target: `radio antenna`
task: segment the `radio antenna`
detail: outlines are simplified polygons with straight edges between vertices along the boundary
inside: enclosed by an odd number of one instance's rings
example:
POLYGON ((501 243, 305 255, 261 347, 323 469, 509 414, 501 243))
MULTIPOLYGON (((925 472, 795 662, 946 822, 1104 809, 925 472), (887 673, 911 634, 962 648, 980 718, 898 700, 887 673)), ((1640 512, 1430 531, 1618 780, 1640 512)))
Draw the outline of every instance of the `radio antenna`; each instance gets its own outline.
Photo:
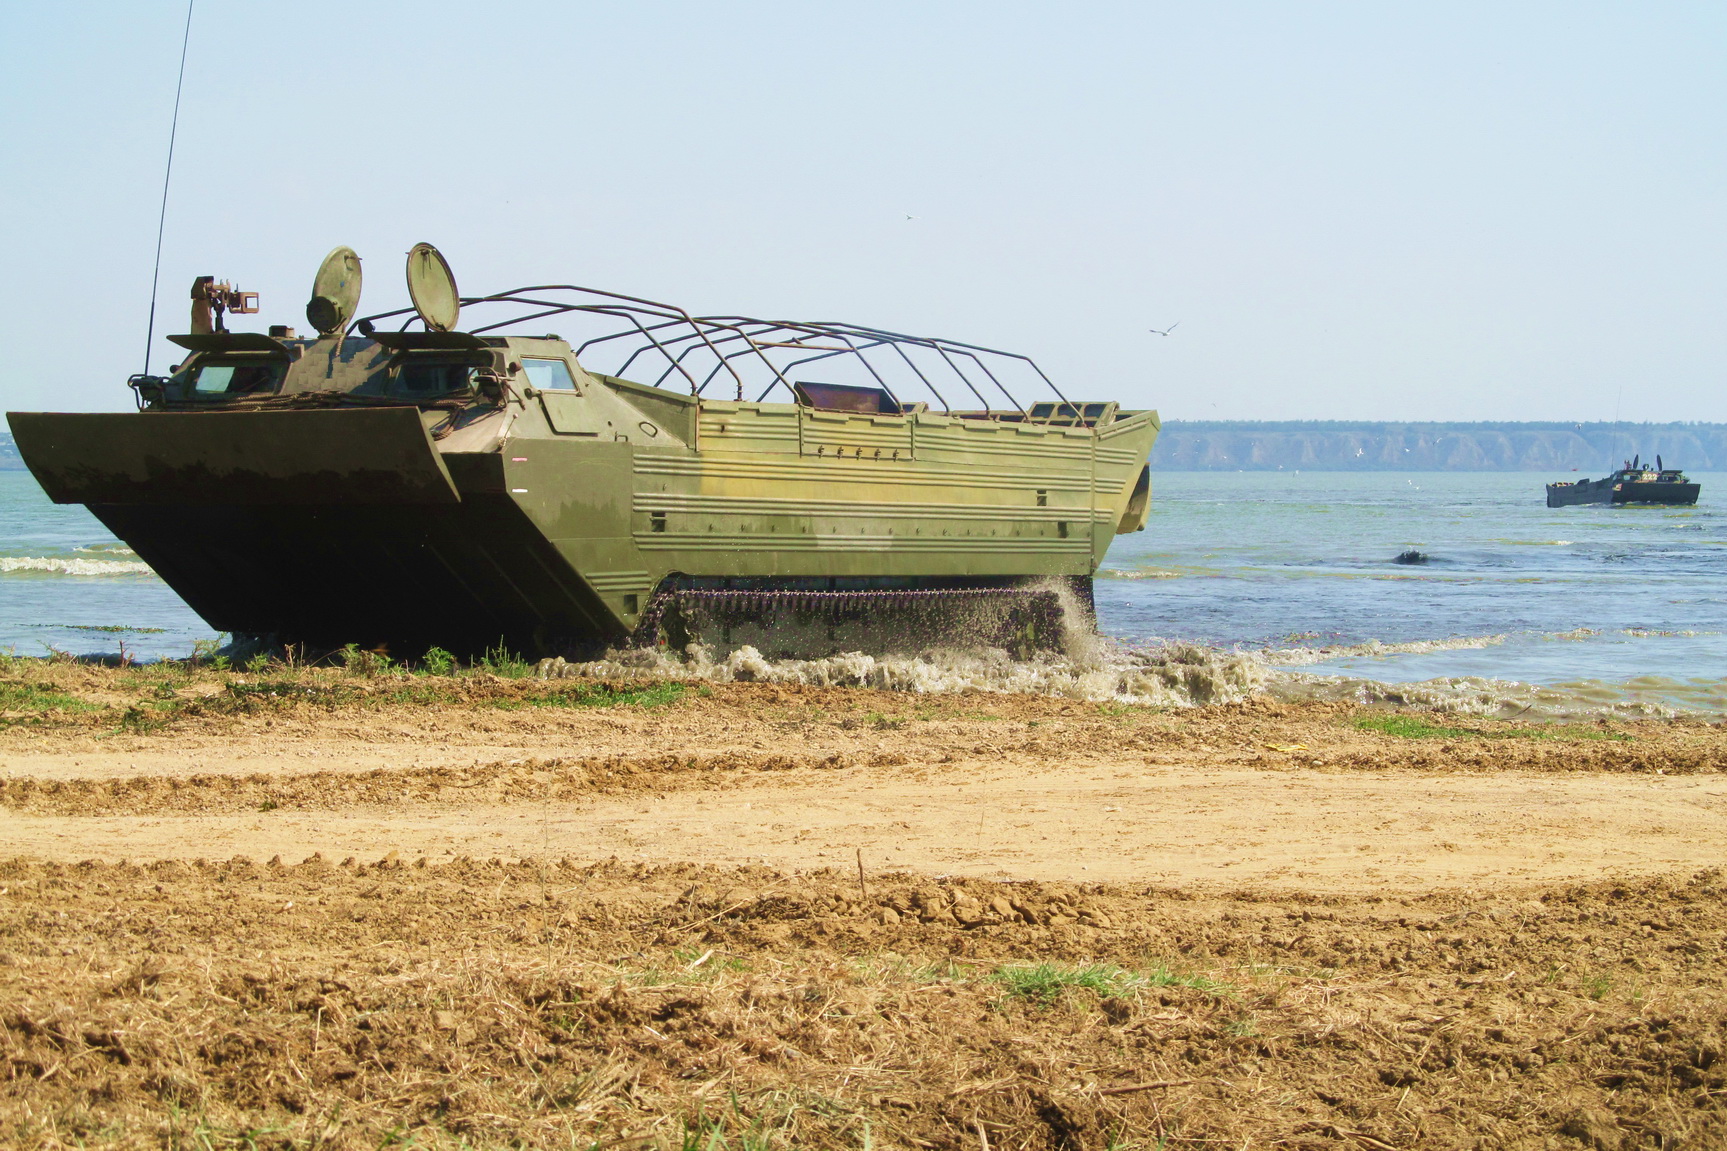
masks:
POLYGON ((187 11, 171 126, 160 209, 147 332, 143 375, 149 375, 150 360, 159 283, 159 272, 175 142, 192 17, 195 0, 188 0, 187 11))

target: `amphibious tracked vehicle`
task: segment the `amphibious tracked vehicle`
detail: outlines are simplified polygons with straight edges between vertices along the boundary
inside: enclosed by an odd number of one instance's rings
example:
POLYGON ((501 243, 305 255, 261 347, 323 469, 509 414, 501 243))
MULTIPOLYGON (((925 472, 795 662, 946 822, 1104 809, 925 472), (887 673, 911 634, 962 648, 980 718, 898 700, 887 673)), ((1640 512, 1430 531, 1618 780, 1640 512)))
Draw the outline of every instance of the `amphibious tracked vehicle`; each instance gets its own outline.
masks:
POLYGON ((1601 480, 1582 479, 1577 481, 1546 484, 1547 507, 1551 508, 1587 504, 1632 504, 1695 505, 1700 494, 1700 484, 1690 481, 1679 469, 1665 469, 1658 455, 1654 468, 1643 463, 1639 455, 1601 480))
POLYGON ((1145 527, 1157 414, 1064 395, 1027 356, 852 324, 693 315, 669 304, 571 285, 540 285, 462 298, 441 254, 423 243, 408 254, 410 307, 357 319, 361 261, 341 247, 320 268, 306 313, 317 335, 227 331, 225 314, 255 310, 255 297, 203 276, 193 287, 192 332, 168 337, 187 354, 168 376, 134 376, 135 413, 9 413, 21 456, 55 502, 84 504, 215 628, 264 643, 330 648, 350 642, 410 658, 434 645, 469 656, 498 645, 532 655, 581 655, 624 643, 754 645, 770 655, 919 647, 953 639, 1019 648, 1059 642, 1062 629, 1089 624, 1091 578, 1113 536, 1145 527), (531 325, 579 328, 581 335, 520 334, 531 325))

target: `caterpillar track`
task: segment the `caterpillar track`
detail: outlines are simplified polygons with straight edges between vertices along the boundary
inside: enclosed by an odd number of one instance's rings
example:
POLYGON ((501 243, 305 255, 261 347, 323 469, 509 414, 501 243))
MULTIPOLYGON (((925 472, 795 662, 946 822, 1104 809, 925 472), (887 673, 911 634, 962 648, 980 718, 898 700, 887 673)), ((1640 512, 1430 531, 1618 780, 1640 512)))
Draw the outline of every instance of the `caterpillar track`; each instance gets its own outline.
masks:
POLYGON ((1004 587, 823 589, 804 587, 709 587, 672 585, 653 596, 633 637, 636 645, 681 649, 694 642, 722 651, 749 645, 774 658, 816 658, 844 651, 909 652, 949 645, 998 647, 1022 659, 1038 651, 1063 649, 1075 631, 1092 629, 1090 580, 1073 580, 1004 587))

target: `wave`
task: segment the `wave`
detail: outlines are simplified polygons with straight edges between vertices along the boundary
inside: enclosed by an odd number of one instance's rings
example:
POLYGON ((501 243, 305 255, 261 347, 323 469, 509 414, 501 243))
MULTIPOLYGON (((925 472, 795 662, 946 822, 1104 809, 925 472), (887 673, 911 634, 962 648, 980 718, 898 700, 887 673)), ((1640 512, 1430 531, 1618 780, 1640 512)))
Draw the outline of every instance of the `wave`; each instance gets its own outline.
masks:
MULTIPOLYGON (((1508 633, 1494 635, 1389 643, 1374 640, 1357 643, 1310 647, 1266 648, 1259 653, 1268 664, 1281 667, 1303 666, 1345 658, 1365 658, 1431 654, 1444 651, 1475 650, 1502 645, 1512 638, 1508 633)), ((1599 629, 1581 627, 1567 631, 1528 637, 1545 641, 1580 641, 1601 635, 1599 629)), ((1631 636, 1696 636, 1698 632, 1660 632, 1637 629, 1626 629, 1619 633, 1631 636)))
POLYGON ((79 576, 154 575, 149 565, 139 561, 130 561, 45 557, 0 557, 0 574, 23 573, 38 573, 79 576))
MULTIPOLYGON (((1303 666, 1342 658, 1361 657, 1382 657, 1407 654, 1427 654, 1440 651, 1481 649, 1505 643, 1509 636, 1501 634, 1475 637, 1456 637, 1440 640, 1385 643, 1375 640, 1355 644, 1266 649, 1257 654, 1269 665, 1280 667, 1303 666)), ((1581 638, 1580 634, 1568 634, 1567 638, 1581 638)))
POLYGON ((1720 715, 1727 712, 1727 686, 1718 681, 1689 683, 1660 677, 1644 677, 1624 682, 1590 680, 1540 685, 1478 677, 1439 678, 1413 683, 1387 683, 1356 677, 1290 673, 1268 683, 1267 695, 1287 702, 1322 700, 1410 707, 1463 716, 1529 720, 1664 719, 1683 714, 1720 715))

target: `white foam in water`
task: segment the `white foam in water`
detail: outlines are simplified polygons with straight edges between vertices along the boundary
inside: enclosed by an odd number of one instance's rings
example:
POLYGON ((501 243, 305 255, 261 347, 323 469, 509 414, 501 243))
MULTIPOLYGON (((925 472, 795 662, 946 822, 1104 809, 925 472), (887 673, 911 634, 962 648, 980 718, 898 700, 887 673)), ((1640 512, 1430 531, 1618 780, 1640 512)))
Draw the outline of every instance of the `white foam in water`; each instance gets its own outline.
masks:
POLYGON ((770 660, 748 645, 719 658, 704 645, 691 645, 682 657, 659 649, 615 650, 597 662, 569 663, 560 658, 541 662, 539 673, 544 678, 589 677, 604 679, 660 678, 874 688, 922 694, 972 691, 1037 694, 1099 702, 1114 701, 1147 705, 1182 706, 1235 702, 1260 693, 1266 687, 1267 668, 1255 655, 1183 643, 1130 651, 1100 638, 1080 652, 1017 660, 998 648, 933 649, 914 655, 874 656, 855 651, 816 659, 770 660))
POLYGON ((1682 714, 1719 716, 1727 713, 1727 681, 1718 677, 1684 678, 1668 674, 1614 674, 1621 669, 1666 665, 1662 651, 1625 648, 1625 640, 1700 638, 1706 633, 1631 628, 1606 630, 1585 627, 1543 634, 1499 635, 1394 644, 1371 643, 1265 652, 1268 663, 1282 672, 1271 679, 1268 692, 1285 699, 1328 699, 1410 706, 1459 714, 1533 719, 1668 718, 1682 714), (1485 660, 1446 660, 1443 655, 1504 647, 1506 655, 1485 660), (1555 645, 1591 645, 1575 654, 1544 653, 1542 649, 1555 645), (1522 671, 1527 678, 1495 674, 1494 664, 1522 671), (1460 661, 1480 668, 1457 667, 1460 661))
POLYGON ((154 574, 149 565, 138 561, 127 561, 42 557, 0 557, 0 574, 28 572, 79 576, 144 575, 154 574))
POLYGON ((1727 690, 1722 683, 1686 683, 1654 676, 1618 683, 1595 681, 1540 685, 1475 677, 1450 677, 1410 683, 1387 683, 1363 678, 1292 673, 1269 683, 1268 695, 1290 701, 1320 699, 1421 708, 1454 715, 1504 719, 1557 720, 1671 718, 1681 713, 1720 714, 1727 709, 1727 690))
MULTIPOLYGON (((657 679, 872 688, 921 694, 974 692, 1040 694, 1086 701, 1174 707, 1232 703, 1260 696, 1286 702, 1321 700, 1414 707, 1462 716, 1548 720, 1667 718, 1683 712, 1711 714, 1727 713, 1727 683, 1681 682, 1655 676, 1616 684, 1596 681, 1541 685, 1470 676, 1401 683, 1287 668, 1296 653, 1234 651, 1179 642, 1129 648, 1099 637, 1077 651, 1019 660, 997 648, 933 648, 914 655, 875 656, 853 651, 816 659, 770 659, 748 645, 721 655, 697 643, 681 654, 664 649, 613 650, 597 661, 572 663, 560 658, 542 661, 537 671, 542 678, 657 679)), ((1315 659, 1351 654, 1412 654, 1486 647, 1505 642, 1504 635, 1399 644, 1366 644, 1315 650, 1315 659)), ((1550 638, 1579 639, 1590 633, 1582 629, 1550 638)))
POLYGON ((1385 643, 1375 640, 1358 644, 1278 649, 1268 649, 1258 654, 1269 664, 1276 666, 1301 666, 1345 657, 1381 657, 1406 654, 1428 654, 1441 651, 1480 649, 1503 644, 1508 637, 1504 634, 1478 637, 1457 637, 1440 640, 1385 643))
POLYGON ((1131 580, 1158 579, 1172 579, 1181 578, 1181 573, 1162 569, 1098 569, 1097 578, 1131 580))

